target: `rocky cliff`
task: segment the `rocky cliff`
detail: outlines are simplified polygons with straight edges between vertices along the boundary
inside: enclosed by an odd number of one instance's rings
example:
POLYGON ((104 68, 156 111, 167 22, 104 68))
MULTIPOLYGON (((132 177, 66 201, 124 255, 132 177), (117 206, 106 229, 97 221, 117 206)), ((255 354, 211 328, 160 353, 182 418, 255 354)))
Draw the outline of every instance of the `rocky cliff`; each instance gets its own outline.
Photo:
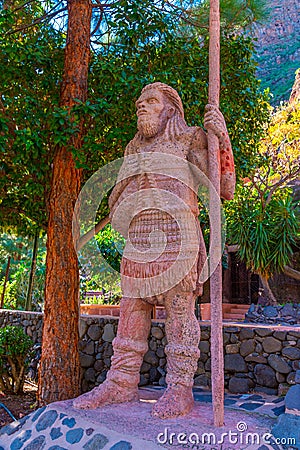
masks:
POLYGON ((291 92, 295 77, 295 72, 300 66, 300 0, 268 0, 270 13, 268 18, 263 25, 257 25, 254 31, 256 42, 258 69, 258 76, 262 81, 263 88, 269 87, 274 97, 272 103, 277 104, 284 100, 288 100, 291 92))

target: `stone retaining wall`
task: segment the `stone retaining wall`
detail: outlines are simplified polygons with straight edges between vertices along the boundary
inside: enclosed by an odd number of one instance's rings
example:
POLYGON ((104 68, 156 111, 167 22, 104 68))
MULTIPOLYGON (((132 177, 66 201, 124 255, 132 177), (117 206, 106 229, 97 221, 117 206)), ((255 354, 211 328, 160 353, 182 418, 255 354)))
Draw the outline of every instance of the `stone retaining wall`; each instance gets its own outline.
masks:
MULTIPOLYGON (((295 382, 295 371, 300 369, 300 328, 290 328, 263 326, 232 326, 224 324, 225 386, 235 393, 245 393, 251 389, 272 394, 283 393, 295 382)), ((80 327, 80 357, 82 369, 82 391, 87 391, 104 380, 110 365, 110 360, 112 353, 112 341, 116 335, 118 319, 110 317, 88 316, 81 316, 80 327)), ((166 340, 163 322, 153 322, 149 338, 149 349, 145 356, 141 369, 140 385, 153 384, 165 385, 166 358, 164 351, 166 340)), ((40 347, 42 330, 42 313, 35 313, 0 310, 0 327, 10 324, 17 324, 22 325, 27 334, 31 336, 38 351, 40 347)), ((206 323, 201 323, 201 340, 200 347, 201 353, 195 378, 195 385, 210 386, 210 326, 206 323)), ((30 370, 34 373, 37 363, 35 359, 30 370)))

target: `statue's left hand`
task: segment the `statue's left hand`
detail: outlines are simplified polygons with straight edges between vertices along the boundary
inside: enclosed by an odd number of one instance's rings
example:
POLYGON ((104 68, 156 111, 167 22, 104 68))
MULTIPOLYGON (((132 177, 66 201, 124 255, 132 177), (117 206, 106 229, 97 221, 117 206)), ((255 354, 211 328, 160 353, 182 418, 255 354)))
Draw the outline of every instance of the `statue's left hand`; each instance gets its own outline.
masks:
POLYGON ((224 138, 227 134, 227 130, 225 121, 223 115, 217 106, 211 104, 207 104, 205 108, 204 123, 204 127, 208 130, 210 130, 214 132, 218 138, 224 138))

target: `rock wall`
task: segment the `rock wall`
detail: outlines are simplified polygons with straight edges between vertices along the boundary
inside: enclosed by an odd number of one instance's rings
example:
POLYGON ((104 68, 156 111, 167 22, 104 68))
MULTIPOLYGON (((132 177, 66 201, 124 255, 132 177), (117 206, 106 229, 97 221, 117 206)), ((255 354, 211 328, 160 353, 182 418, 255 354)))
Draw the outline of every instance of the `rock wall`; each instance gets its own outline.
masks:
POLYGON ((300 66, 299 62, 300 52, 300 4, 299 0, 268 0, 269 16, 263 24, 257 25, 255 29, 258 69, 258 77, 262 79, 263 88, 270 87, 271 91, 274 95, 274 104, 278 104, 282 100, 288 100, 293 84, 295 76, 295 72, 300 66))
POLYGON ((300 325, 300 303, 288 303, 284 305, 266 306, 256 305, 252 304, 249 309, 245 316, 245 322, 249 323, 264 324, 270 324, 274 325, 278 324, 286 326, 295 325, 300 325))
MULTIPOLYGON (((296 327, 283 330, 279 327, 257 326, 253 328, 246 325, 232 326, 224 324, 224 348, 225 386, 233 393, 245 393, 252 389, 270 394, 285 393, 289 386, 294 384, 296 370, 300 369, 300 329, 296 327)), ((103 382, 110 366, 110 360, 112 353, 112 341, 116 335, 118 319, 110 317, 88 316, 82 316, 80 323, 80 357, 82 369, 82 390, 86 391, 103 382)), ((153 322, 149 338, 149 350, 145 355, 141 370, 140 385, 154 384, 165 385, 166 361, 164 350, 167 341, 165 335, 163 322, 153 322)), ((38 350, 40 347, 43 314, 39 313, 0 310, 0 327, 10 324, 23 326, 25 330, 33 339, 38 350)), ((200 349, 201 353, 195 378, 195 385, 210 387, 211 364, 210 345, 210 326, 206 324, 201 324, 201 336, 200 349)), ((37 358, 31 367, 32 373, 36 369, 37 358)))

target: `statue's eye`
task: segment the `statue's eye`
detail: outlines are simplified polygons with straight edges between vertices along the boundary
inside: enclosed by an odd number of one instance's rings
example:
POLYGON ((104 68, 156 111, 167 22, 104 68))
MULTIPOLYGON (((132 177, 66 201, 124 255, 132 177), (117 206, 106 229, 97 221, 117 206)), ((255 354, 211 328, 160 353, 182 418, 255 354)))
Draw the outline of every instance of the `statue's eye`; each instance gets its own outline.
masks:
POLYGON ((150 98, 148 101, 148 103, 152 104, 157 103, 157 100, 154 98, 150 98))

